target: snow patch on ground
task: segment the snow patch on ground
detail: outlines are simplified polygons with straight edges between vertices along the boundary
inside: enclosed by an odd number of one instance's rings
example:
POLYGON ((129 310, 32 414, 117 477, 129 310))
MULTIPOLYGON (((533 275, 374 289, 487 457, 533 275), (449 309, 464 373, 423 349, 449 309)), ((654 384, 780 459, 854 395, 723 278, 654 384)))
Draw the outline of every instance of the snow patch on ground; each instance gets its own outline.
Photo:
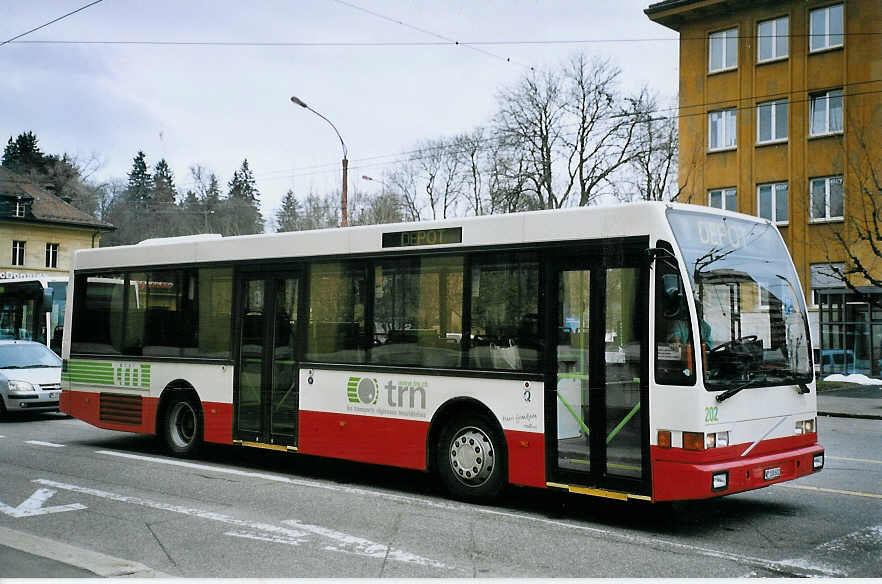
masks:
POLYGON ((864 385, 882 385, 882 380, 870 378, 862 374, 853 374, 847 375, 837 374, 833 374, 822 379, 825 381, 854 383, 864 385))

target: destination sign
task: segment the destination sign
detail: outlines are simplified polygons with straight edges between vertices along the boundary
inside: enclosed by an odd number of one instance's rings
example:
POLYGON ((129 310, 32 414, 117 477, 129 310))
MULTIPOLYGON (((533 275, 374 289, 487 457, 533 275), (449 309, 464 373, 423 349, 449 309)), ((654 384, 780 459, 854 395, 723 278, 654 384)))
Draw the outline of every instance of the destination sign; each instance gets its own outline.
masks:
POLYGON ((395 247, 405 247, 420 246, 453 244, 462 242, 462 227, 446 228, 396 232, 386 233, 382 234, 382 248, 395 247))

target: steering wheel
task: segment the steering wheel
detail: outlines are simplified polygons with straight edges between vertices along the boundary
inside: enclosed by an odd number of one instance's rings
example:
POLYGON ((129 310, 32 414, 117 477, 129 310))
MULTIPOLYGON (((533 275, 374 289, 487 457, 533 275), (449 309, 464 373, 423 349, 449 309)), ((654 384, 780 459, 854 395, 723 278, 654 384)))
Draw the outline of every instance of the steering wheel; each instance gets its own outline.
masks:
POLYGON ((711 349, 710 352, 721 352, 726 350, 737 345, 756 341, 759 337, 756 335, 749 335, 725 342, 711 349))

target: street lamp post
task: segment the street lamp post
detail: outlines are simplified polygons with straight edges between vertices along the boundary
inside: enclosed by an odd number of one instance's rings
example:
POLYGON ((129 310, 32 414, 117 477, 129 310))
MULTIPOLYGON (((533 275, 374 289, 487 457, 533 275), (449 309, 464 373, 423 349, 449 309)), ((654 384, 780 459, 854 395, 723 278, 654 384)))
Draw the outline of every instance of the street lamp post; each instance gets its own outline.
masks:
POLYGON ((339 132, 332 122, 326 117, 309 106, 295 95, 290 98, 293 103, 311 111, 329 124, 333 129, 337 135, 341 143, 343 151, 342 168, 342 184, 341 207, 341 226, 344 227, 348 226, 348 150, 339 132))

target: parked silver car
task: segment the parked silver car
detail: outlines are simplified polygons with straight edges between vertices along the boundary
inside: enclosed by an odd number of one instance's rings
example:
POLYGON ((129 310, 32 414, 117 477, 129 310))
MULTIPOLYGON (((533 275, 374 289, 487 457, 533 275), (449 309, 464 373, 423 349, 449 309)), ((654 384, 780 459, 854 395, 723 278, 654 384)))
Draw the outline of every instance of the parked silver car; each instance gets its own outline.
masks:
POLYGON ((0 417, 7 412, 24 411, 57 411, 59 406, 59 398, 61 390, 61 380, 62 360, 46 346, 36 342, 26 341, 2 340, 0 344, 0 417))

